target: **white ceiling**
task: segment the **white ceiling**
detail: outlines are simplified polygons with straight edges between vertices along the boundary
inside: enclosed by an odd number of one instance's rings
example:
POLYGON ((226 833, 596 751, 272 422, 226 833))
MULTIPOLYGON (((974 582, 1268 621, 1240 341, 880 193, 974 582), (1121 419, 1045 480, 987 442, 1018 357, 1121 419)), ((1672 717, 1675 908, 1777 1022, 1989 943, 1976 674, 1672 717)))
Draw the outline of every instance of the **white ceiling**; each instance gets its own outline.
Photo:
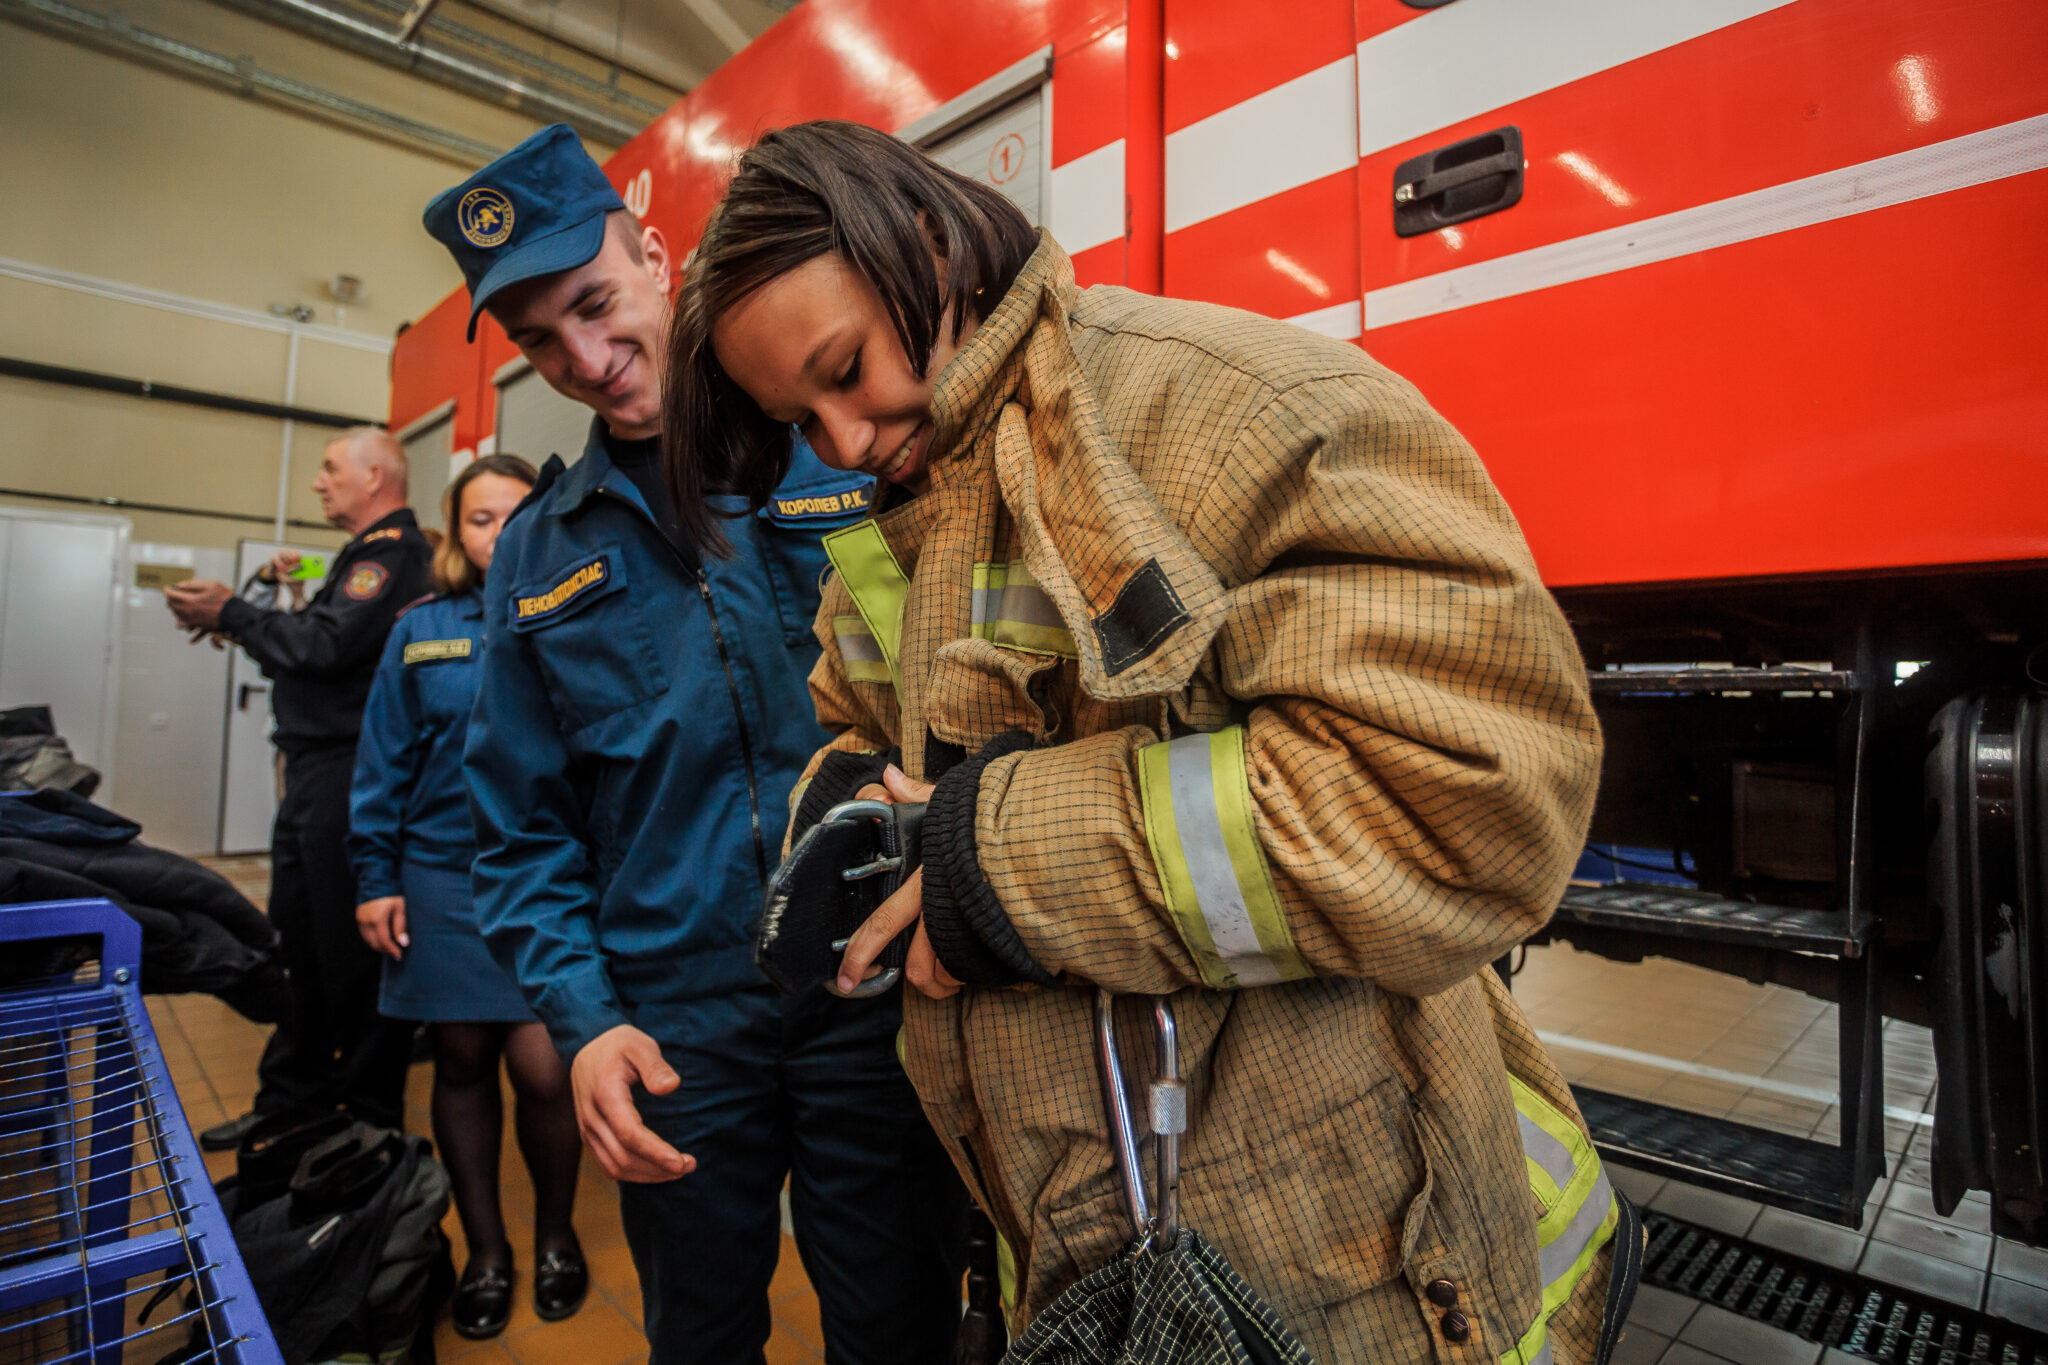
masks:
POLYGON ((735 51, 773 24, 796 0, 468 0, 472 4, 536 30, 601 59, 682 91, 694 86, 735 51))

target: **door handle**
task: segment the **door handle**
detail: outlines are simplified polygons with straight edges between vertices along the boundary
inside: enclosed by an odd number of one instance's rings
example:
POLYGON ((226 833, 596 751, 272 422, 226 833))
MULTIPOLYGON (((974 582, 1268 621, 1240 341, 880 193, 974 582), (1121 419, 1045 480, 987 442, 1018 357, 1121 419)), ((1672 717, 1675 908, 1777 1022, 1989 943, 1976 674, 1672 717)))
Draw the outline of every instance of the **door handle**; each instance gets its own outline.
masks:
POLYGON ((1419 235, 1504 209, 1518 202, 1523 190, 1525 164, 1519 127, 1508 126, 1428 152, 1401 163, 1396 169, 1393 198, 1395 231, 1401 238, 1419 235))
POLYGON ((1489 176, 1517 172, 1522 167, 1519 154, 1504 152, 1478 161, 1466 163, 1427 175, 1420 179, 1397 187, 1394 197, 1396 204, 1404 204, 1436 197, 1458 187, 1489 176))
POLYGON ((238 687, 237 710, 248 711, 252 693, 260 693, 267 694, 270 688, 266 685, 242 683, 238 687))

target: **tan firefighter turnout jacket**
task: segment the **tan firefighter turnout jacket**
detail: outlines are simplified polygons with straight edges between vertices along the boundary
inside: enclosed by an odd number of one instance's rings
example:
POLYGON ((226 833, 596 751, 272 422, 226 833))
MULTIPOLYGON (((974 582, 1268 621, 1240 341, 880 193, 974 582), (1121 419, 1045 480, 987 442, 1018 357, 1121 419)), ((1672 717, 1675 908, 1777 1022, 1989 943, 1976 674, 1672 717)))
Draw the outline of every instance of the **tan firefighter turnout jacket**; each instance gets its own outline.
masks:
MULTIPOLYGON (((1017 1259, 1016 1327, 1129 1243, 1091 1042, 1092 983, 1135 995, 1175 992, 1192 1122, 1183 1149, 1182 1220, 1216 1244, 1322 1362, 1587 1362, 1599 1327, 1617 1209, 1567 1087, 1488 964, 1542 926, 1562 891, 1589 822, 1601 745, 1580 658, 1512 517, 1471 448, 1410 386, 1354 347, 1238 311, 1074 284, 1067 256, 1048 238, 936 384, 930 491, 832 536, 813 694, 837 750, 903 749, 906 771, 921 775, 930 735, 974 753, 1003 731, 1029 730, 1042 747, 996 760, 982 774, 976 823, 979 864, 1027 949, 1062 985, 906 997, 905 1062, 934 1127, 1017 1259)), ((1149 1062, 1149 1008, 1129 999, 1119 1020, 1134 1085, 1149 1062)))

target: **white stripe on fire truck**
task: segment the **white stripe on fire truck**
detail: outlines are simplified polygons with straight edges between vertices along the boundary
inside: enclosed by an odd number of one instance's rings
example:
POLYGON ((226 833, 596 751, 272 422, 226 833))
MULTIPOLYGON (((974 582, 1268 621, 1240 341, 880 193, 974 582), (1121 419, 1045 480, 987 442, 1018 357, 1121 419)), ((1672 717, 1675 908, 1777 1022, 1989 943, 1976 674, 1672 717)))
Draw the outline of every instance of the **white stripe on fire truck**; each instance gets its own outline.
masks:
POLYGON ((1071 255, 1125 236, 1125 141, 1120 138, 1051 170, 1050 229, 1055 240, 1071 255))
POLYGON ((1350 54, 1167 135, 1165 151, 1165 227, 1168 233, 1355 166, 1358 158, 1354 112, 1357 101, 1354 58, 1350 54))
POLYGON ((1357 46, 1357 145, 1364 156, 1637 59, 1788 4, 1792 0, 1684 0, 1680 3, 1645 3, 1641 0, 1460 0, 1371 37, 1357 46))
POLYGON ((1740 195, 1369 291, 1363 299, 1366 331, 1851 216, 2048 167, 2048 115, 2041 115, 1740 195))
MULTIPOLYGON (((1172 132, 1166 139, 1166 231, 1175 231, 1355 166, 1359 157, 1620 65, 1790 3, 1786 0, 1689 0, 1681 4, 1645 4, 1638 0, 1461 0, 1372 37, 1345 56, 1172 132)), ((1122 234, 1122 186, 1119 172, 1113 195, 1091 195, 1089 211, 1106 216, 1114 203, 1115 229, 1088 242, 1089 246, 1122 234)), ((1071 251, 1080 250, 1056 227, 1054 235, 1071 251)), ((1062 197, 1055 168, 1055 205, 1062 197)))
POLYGON ((1285 320, 1315 332, 1341 340, 1353 340, 1361 335, 1362 305, 1360 300, 1348 300, 1331 306, 1292 316, 1285 320))

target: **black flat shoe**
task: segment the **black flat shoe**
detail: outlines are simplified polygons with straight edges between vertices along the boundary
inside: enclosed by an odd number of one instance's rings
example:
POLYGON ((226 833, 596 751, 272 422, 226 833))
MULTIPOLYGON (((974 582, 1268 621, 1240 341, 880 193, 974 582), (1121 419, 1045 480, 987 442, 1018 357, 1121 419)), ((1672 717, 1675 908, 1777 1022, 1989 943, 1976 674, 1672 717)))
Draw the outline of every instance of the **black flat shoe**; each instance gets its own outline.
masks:
POLYGON ((203 1151, 216 1152, 233 1150, 239 1146, 243 1138, 260 1120, 260 1116, 252 1111, 237 1118, 229 1120, 202 1131, 198 1136, 199 1144, 203 1151))
POLYGON ((589 1287, 589 1273, 580 1250, 547 1252, 540 1260, 534 1274, 534 1297, 536 1314, 544 1321, 558 1321, 577 1313, 586 1299, 589 1287))
POLYGON ((512 1304, 513 1279, 511 1268, 492 1265, 479 1266, 473 1261, 466 1269, 453 1297, 451 1310, 454 1328, 458 1335, 473 1340, 490 1338, 502 1332, 508 1322, 512 1304))

